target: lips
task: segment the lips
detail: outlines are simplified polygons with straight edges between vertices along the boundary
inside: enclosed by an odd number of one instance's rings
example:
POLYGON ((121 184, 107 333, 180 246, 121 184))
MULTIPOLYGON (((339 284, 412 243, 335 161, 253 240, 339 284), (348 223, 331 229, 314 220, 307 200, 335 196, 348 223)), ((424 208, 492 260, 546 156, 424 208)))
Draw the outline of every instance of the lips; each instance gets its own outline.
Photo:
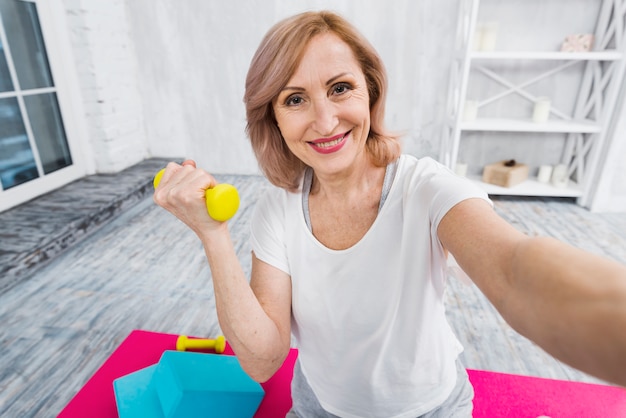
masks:
POLYGON ((346 142, 346 139, 352 131, 348 131, 348 132, 328 138, 323 138, 319 139, 309 142, 309 145, 316 151, 322 154, 328 154, 336 152, 341 149, 346 142))

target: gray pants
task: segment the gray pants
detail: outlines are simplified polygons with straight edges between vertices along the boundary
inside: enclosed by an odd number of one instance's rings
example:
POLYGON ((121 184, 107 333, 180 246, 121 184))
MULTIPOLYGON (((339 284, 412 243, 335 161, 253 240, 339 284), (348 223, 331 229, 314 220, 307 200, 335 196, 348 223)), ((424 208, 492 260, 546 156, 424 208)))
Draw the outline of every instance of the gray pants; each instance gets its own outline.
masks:
MULTIPOLYGON (((474 391, 465 368, 458 359, 456 363, 457 371, 457 382, 455 387, 449 397, 441 406, 417 418, 467 418, 472 416, 474 391)), ((292 390, 293 406, 286 416, 286 418, 339 418, 336 416, 327 412, 322 408, 302 372, 300 366, 299 361, 297 361, 294 370, 294 377, 292 383, 292 390)))

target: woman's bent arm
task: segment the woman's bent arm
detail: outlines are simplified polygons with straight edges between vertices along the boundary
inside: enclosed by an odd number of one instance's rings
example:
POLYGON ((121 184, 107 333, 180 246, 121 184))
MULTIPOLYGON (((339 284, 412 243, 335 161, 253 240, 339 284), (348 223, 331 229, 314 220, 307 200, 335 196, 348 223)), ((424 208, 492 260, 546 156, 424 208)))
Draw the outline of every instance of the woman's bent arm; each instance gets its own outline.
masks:
POLYGON ((210 237, 203 238, 203 243, 212 274, 215 293, 217 314, 223 332, 238 357, 243 368, 253 379, 262 382, 270 378, 280 367, 288 354, 290 345, 290 321, 291 283, 288 275, 258 260, 253 256, 253 266, 251 283, 249 284, 242 270, 231 241, 230 236, 224 224, 224 231, 219 234, 212 233, 210 237))
POLYGON ((195 162, 188 160, 181 165, 169 163, 154 194, 155 202, 169 211, 193 230, 202 242, 211 269, 219 322, 226 338, 237 355, 244 370, 256 381, 265 381, 278 369, 289 352, 290 333, 291 280, 287 274, 254 259, 251 283, 256 288, 254 292, 248 283, 235 252, 226 222, 217 222, 208 215, 205 200, 205 191, 216 184, 215 179, 205 171, 196 168, 195 162))

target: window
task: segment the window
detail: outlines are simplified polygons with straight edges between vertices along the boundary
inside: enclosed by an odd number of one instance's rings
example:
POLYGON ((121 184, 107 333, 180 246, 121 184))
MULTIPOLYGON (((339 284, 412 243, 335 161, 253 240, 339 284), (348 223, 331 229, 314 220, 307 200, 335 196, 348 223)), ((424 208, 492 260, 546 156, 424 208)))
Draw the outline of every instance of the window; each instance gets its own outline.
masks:
MULTIPOLYGON (((0 211, 12 205, 6 203, 4 197, 8 195, 7 191, 18 188, 25 184, 42 180, 45 176, 74 165, 59 102, 58 93, 44 40, 37 1, 13 0, 0 0, 0 194, 3 198, 0 211)), ((39 188, 39 194, 52 188, 48 187, 39 188)))

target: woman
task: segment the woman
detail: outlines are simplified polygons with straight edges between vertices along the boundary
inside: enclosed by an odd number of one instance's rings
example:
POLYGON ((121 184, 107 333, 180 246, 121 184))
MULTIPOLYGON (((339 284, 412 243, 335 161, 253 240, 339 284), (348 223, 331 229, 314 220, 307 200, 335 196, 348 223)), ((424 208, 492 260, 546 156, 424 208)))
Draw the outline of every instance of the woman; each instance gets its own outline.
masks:
POLYGON ((331 12, 307 12, 279 22, 267 34, 253 58, 246 82, 247 130, 262 170, 276 188, 259 201, 252 222, 252 270, 249 284, 242 271, 225 224, 209 219, 204 204, 204 191, 217 181, 191 161, 169 165, 153 198, 185 223, 202 239, 213 277, 218 317, 224 333, 246 371, 257 381, 265 381, 282 365, 294 335, 300 353, 292 384, 293 416, 392 417, 441 416, 471 416, 472 390, 463 367, 456 361, 461 348, 446 321, 443 298, 446 276, 446 259, 449 252, 506 319, 518 332, 532 339, 557 358, 605 379, 626 385, 626 267, 546 238, 527 238, 495 214, 485 193, 432 160, 401 155, 397 139, 383 128, 386 75, 378 54, 350 24, 331 12))

